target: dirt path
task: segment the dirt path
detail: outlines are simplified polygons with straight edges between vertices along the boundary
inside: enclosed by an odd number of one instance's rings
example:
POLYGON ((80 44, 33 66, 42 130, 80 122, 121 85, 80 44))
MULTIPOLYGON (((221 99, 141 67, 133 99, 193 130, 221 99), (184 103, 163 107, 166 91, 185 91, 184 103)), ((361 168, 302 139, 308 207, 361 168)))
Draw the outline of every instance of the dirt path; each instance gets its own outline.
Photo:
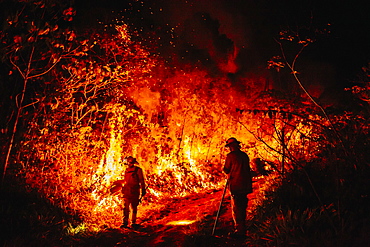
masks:
POLYGON ((222 193, 222 191, 215 191, 211 193, 198 194, 179 199, 172 199, 162 203, 162 207, 148 211, 146 218, 142 217, 139 218, 142 228, 135 232, 130 231, 124 232, 130 238, 125 238, 124 241, 120 241, 116 246, 184 246, 183 243, 187 241, 186 238, 202 230, 201 222, 208 222, 216 214, 222 193))
MULTIPOLYGON (((141 226, 137 231, 113 229, 110 229, 107 233, 110 237, 111 245, 105 242, 106 246, 159 246, 223 246, 243 246, 241 242, 236 242, 228 238, 228 233, 233 231, 233 226, 230 208, 230 198, 227 192, 225 198, 214 236, 212 236, 212 232, 223 189, 201 194, 195 194, 183 198, 167 200, 148 209, 139 216, 139 222, 141 226)), ((255 195, 258 190, 258 182, 254 182, 255 192, 247 197, 250 197, 249 207, 253 206, 255 195)))

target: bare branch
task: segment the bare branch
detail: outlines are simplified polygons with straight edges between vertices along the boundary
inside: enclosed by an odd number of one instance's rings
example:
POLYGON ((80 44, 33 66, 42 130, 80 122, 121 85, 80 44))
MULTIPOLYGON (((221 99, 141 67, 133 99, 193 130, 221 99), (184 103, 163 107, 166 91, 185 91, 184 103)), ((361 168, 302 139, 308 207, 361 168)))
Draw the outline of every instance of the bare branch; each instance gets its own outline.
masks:
POLYGON ((55 63, 48 68, 48 69, 41 73, 33 75, 28 77, 28 79, 33 79, 31 78, 39 77, 46 74, 52 70, 59 62, 61 59, 61 57, 59 57, 55 63))

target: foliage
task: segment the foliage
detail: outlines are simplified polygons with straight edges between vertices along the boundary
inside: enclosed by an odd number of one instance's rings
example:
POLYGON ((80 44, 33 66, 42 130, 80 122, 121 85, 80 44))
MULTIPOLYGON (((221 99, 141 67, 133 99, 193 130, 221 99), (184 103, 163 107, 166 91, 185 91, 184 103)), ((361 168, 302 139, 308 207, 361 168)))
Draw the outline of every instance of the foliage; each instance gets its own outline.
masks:
POLYGON ((51 204, 28 186, 19 180, 13 177, 12 181, 7 181, 0 191, 0 203, 1 201, 0 213, 1 217, 0 224, 2 235, 0 242, 1 246, 25 246, 34 245, 55 246, 62 241, 67 243, 71 240, 65 238, 64 232, 68 222, 76 224, 81 221, 78 216, 68 214, 61 208, 56 205, 51 204))
MULTIPOLYGON (((79 214, 86 222, 99 227, 106 225, 113 226, 119 224, 120 198, 107 193, 109 187, 116 179, 120 179, 125 168, 122 163, 123 154, 135 155, 144 168, 149 186, 147 198, 148 203, 165 196, 182 196, 188 193, 217 188, 223 177, 220 165, 223 158, 219 156, 222 141, 233 134, 246 143, 253 139, 253 135, 238 126, 239 119, 249 126, 253 121, 247 116, 240 116, 235 108, 243 109, 249 107, 257 95, 254 90, 242 92, 231 88, 231 82, 226 78, 213 78, 198 68, 167 68, 152 51, 137 41, 132 41, 130 32, 125 24, 106 26, 106 33, 93 33, 79 34, 70 28, 60 29, 54 28, 56 33, 46 39, 40 39, 35 48, 47 46, 53 47, 48 53, 51 63, 47 70, 32 78, 40 82, 37 87, 31 87, 35 92, 28 97, 33 102, 20 108, 27 118, 22 118, 23 134, 15 149, 21 155, 12 157, 22 168, 20 172, 31 186, 35 188, 53 204, 60 205, 68 212, 79 214), (225 89, 230 93, 225 98, 225 89)), ((40 64, 35 60, 29 60, 29 65, 37 70, 46 64, 40 64)), ((252 147, 265 157, 262 145, 258 144, 252 147)), ((18 51, 25 52, 28 48, 20 46, 18 51)), ((253 82, 245 80, 250 89, 253 82)), ((271 144, 275 149, 279 144, 271 144)), ((74 13, 70 10, 62 13, 74 13)), ((274 112, 274 108, 270 108, 270 113, 274 112)), ((275 115, 272 121, 278 121, 275 115)), ((279 150, 275 156, 279 157, 279 150)))
POLYGON ((238 120, 241 125, 254 136, 255 140, 253 144, 256 148, 257 153, 253 156, 267 160, 271 170, 277 170, 282 174, 296 168, 301 160, 305 160, 309 161, 316 158, 321 151, 321 147, 328 144, 327 140, 323 136, 323 132, 328 130, 328 122, 314 111, 309 103, 296 96, 291 96, 272 90, 270 91, 262 92, 255 101, 252 109, 239 109, 240 114, 238 120), (246 117, 253 120, 253 124, 244 124, 246 117), (270 102, 268 105, 264 102, 270 102))
POLYGON ((356 98, 360 100, 359 106, 360 105, 361 105, 363 109, 362 110, 368 117, 369 111, 369 103, 370 99, 369 95, 370 87, 370 79, 369 81, 370 73, 370 63, 366 66, 362 67, 362 72, 359 76, 355 86, 346 89, 347 91, 351 91, 351 92, 356 98))
POLYGON ((270 246, 292 246, 298 244, 302 246, 346 246, 363 241, 363 233, 370 221, 370 215, 365 211, 369 206, 369 193, 368 178, 370 170, 368 164, 369 155, 362 152, 364 144, 357 141, 368 139, 369 132, 368 125, 363 123, 361 118, 348 117, 337 122, 336 126, 343 136, 350 128, 351 138, 346 139, 354 152, 350 163, 349 157, 343 154, 339 145, 325 146, 321 153, 321 158, 307 164, 301 164, 301 168, 295 169, 275 185, 271 187, 271 191, 265 195, 267 200, 256 210, 256 214, 252 221, 253 222, 251 242, 257 245, 270 246), (360 124, 361 128, 355 127, 360 124))
MULTIPOLYGON (((37 211, 25 225, 30 226, 40 217, 39 223, 46 222, 76 237, 94 238, 94 232, 119 225, 121 197, 107 193, 111 184, 122 176, 125 169, 122 158, 127 155, 134 155, 144 169, 148 186, 148 193, 142 206, 148 208, 159 199, 183 196, 193 193, 218 188, 223 181, 222 164, 224 157, 223 140, 231 136, 237 137, 251 157, 261 158, 268 164, 270 172, 277 171, 280 177, 276 185, 271 185, 271 193, 261 194, 261 207, 256 210, 251 230, 250 244, 271 246, 302 245, 317 245, 319 241, 331 241, 347 230, 340 240, 344 244, 354 239, 349 236, 369 221, 366 209, 369 205, 368 167, 369 125, 366 117, 345 112, 316 111, 308 100, 272 90, 262 92, 259 79, 242 79, 240 88, 233 87, 233 83, 227 76, 213 77, 203 70, 195 67, 171 68, 156 55, 154 47, 148 47, 131 37, 133 34, 125 24, 105 26, 105 33, 79 33, 67 24, 76 12, 71 8, 57 5, 52 1, 19 1, 22 10, 7 20, 7 26, 1 34, 2 44, 2 63, 7 66, 8 75, 1 79, 5 97, 1 104, 7 118, 2 121, 2 138, 12 152, 10 170, 26 180, 27 185, 46 199, 47 204, 71 215, 78 215, 81 219, 64 221, 66 216, 56 219, 47 213, 37 211), (318 224, 322 231, 316 232, 318 224)), ((282 57, 276 57, 270 65, 283 69, 282 57)), ((299 44, 305 47, 312 39, 300 40, 299 44)), ((297 75, 293 63, 292 72, 297 75)), ((200 226, 199 231, 206 231, 200 226)))
MULTIPOLYGON (((282 57, 276 56, 269 62, 269 66, 275 68, 279 71, 287 66, 298 84, 302 89, 315 107, 321 111, 322 118, 310 119, 313 133, 309 149, 314 155, 303 155, 301 159, 289 159, 291 168, 290 172, 281 177, 265 196, 266 200, 256 209, 252 222, 248 244, 255 246, 346 246, 351 245, 360 246, 369 241, 363 234, 368 228, 370 216, 365 210, 369 207, 369 191, 368 187, 369 165, 369 154, 365 150, 368 146, 369 132, 367 115, 358 114, 323 108, 310 94, 301 82, 296 69, 296 63, 304 48, 315 40, 308 37, 303 37, 300 32, 282 32, 281 40, 298 41, 299 50, 293 57, 290 63, 281 42, 279 42, 282 52, 282 57)), ((360 90, 355 86, 352 91, 358 94, 362 100, 366 101, 366 86, 360 90)), ((314 111, 310 110, 306 116, 313 116, 314 111)), ((284 149, 284 138, 281 143, 284 149)))
POLYGON ((51 72, 61 59, 63 54, 59 48, 67 44, 67 50, 71 48, 69 45, 74 38, 74 32, 67 29, 60 29, 58 25, 63 24, 63 20, 70 19, 73 13, 68 9, 61 13, 60 10, 66 7, 58 2, 42 2, 30 1, 26 3, 15 2, 13 7, 14 13, 10 12, 3 21, 3 30, 1 33, 1 58, 8 75, 2 79, 1 84, 4 89, 5 94, 1 103, 5 112, 5 117, 1 127, 4 141, 7 145, 2 146, 2 152, 4 156, 2 163, 3 180, 6 174, 11 152, 14 146, 18 145, 18 130, 21 125, 22 119, 30 120, 31 115, 29 110, 25 111, 24 108, 32 106, 38 103, 39 99, 34 98, 32 91, 42 91, 47 83, 48 74, 51 72), (31 84, 32 90, 29 89, 31 84))
MULTIPOLYGON (((136 155, 143 164, 150 185, 148 199, 166 195, 184 195, 190 191, 217 187, 220 176, 220 168, 212 169, 220 160, 212 158, 220 143, 207 138, 212 132, 204 131, 203 126, 209 125, 208 129, 213 129, 225 110, 227 101, 209 105, 208 109, 203 106, 214 96, 220 95, 229 82, 224 82, 216 85, 200 70, 185 72, 177 69, 168 79, 152 76, 153 66, 160 66, 160 61, 139 43, 131 41, 127 26, 121 25, 106 27, 108 32, 80 35, 67 27, 62 29, 56 24, 47 30, 48 22, 37 12, 37 8, 27 9, 18 16, 25 24, 31 21, 27 19, 30 11, 41 18, 40 27, 34 27, 34 36, 26 33, 28 43, 23 44, 22 39, 18 39, 15 46, 8 40, 13 53, 6 60, 17 69, 10 74, 23 79, 23 94, 27 103, 17 102, 22 129, 17 129, 18 123, 14 123, 14 133, 23 134, 15 140, 17 155, 12 157, 12 162, 23 168, 18 171, 26 178, 28 184, 35 188, 53 204, 62 205, 66 212, 77 213, 87 221, 93 223, 115 225, 119 219, 120 209, 120 199, 106 193, 109 186, 115 179, 119 179, 125 169, 121 161, 123 153, 136 155), (207 159, 203 166, 195 167, 195 159, 207 159), (17 55, 27 58, 19 64, 15 63, 17 55), (206 94, 211 89, 214 94, 206 94)), ((37 3, 29 2, 23 6, 32 8, 37 3)), ((7 32, 11 33, 16 27, 10 26, 7 32)), ((228 122, 221 130, 230 129, 228 122)), ((68 10, 62 15, 71 14, 74 10, 68 10)), ((223 133, 221 131, 216 134, 218 140, 223 133)))

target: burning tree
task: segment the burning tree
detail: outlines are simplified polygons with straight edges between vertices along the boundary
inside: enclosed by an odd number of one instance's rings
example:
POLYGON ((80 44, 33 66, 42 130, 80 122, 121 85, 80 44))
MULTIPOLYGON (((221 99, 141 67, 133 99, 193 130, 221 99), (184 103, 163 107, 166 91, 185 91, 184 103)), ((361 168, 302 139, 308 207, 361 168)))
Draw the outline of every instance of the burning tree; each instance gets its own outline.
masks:
MULTIPOLYGON (((138 43, 132 42, 126 25, 117 25, 103 35, 95 34, 94 38, 89 39, 78 37, 73 30, 60 28, 55 22, 52 26, 45 21, 36 26, 32 21, 27 19, 29 12, 41 17, 45 12, 39 9, 38 3, 31 3, 24 6, 24 15, 19 15, 16 22, 9 22, 8 36, 4 36, 4 40, 9 43, 8 60, 13 67, 10 74, 18 79, 18 73, 23 81, 20 101, 17 101, 18 109, 14 121, 8 148, 8 155, 12 149, 21 116, 29 116, 21 122, 29 127, 24 128, 24 135, 16 149, 18 154, 17 163, 21 165, 28 184, 37 189, 55 204, 64 205, 66 210, 76 211, 91 222, 104 222, 109 224, 115 217, 118 201, 117 197, 106 195, 106 190, 115 180, 119 179, 124 169, 121 163, 122 156, 126 153, 137 155, 147 170, 148 180, 153 182, 150 190, 154 198, 170 191, 165 185, 177 185, 176 194, 180 195, 190 191, 190 187, 196 188, 217 186, 217 177, 210 179, 205 170, 195 166, 195 157, 191 157, 193 147, 185 133, 194 120, 186 122, 180 115, 189 113, 196 99, 191 88, 184 92, 171 89, 182 82, 175 78, 169 88, 162 85, 161 78, 153 78, 153 67, 159 65, 160 61, 138 43), (11 36, 11 31, 19 26, 31 22, 31 29, 23 32, 27 42, 23 41, 22 36, 11 36), (176 93, 188 100, 185 104, 171 95, 176 93), (26 93, 31 103, 24 105, 23 100, 26 93), (33 95, 27 87, 32 79, 32 85, 33 95), (170 111, 181 112, 177 116, 170 111), (15 44, 11 43, 11 38, 16 40, 15 44), (175 127, 164 126, 169 124, 175 127)), ((66 9, 61 16, 69 20, 73 13, 73 9, 66 9)), ((9 159, 7 157, 3 171, 5 176, 9 159)))
POLYGON ((173 67, 161 59, 156 50, 140 41, 140 37, 124 23, 103 26, 103 30, 81 34, 69 27, 68 23, 76 12, 67 6, 58 7, 64 11, 54 12, 54 7, 31 1, 22 5, 24 10, 8 21, 8 29, 2 33, 4 56, 9 71, 7 79, 19 87, 12 96, 14 113, 8 112, 4 129, 7 135, 7 154, 3 171, 4 176, 8 169, 17 167, 17 173, 23 176, 29 186, 36 189, 52 203, 79 215, 84 223, 98 227, 119 225, 120 197, 108 193, 110 186, 121 177, 125 169, 122 160, 127 154, 136 157, 144 170, 149 187, 146 203, 150 203, 166 197, 177 197, 221 187, 224 178, 221 169, 224 157, 223 142, 230 136, 238 137, 252 158, 257 157, 267 161, 271 170, 276 170, 282 175, 301 166, 302 161, 314 161, 330 141, 324 138, 325 131, 330 125, 324 117, 312 110, 310 103, 299 97, 293 98, 274 91, 263 91, 263 78, 245 78, 239 80, 245 89, 237 89, 226 75, 215 76, 200 67, 189 66, 173 67))

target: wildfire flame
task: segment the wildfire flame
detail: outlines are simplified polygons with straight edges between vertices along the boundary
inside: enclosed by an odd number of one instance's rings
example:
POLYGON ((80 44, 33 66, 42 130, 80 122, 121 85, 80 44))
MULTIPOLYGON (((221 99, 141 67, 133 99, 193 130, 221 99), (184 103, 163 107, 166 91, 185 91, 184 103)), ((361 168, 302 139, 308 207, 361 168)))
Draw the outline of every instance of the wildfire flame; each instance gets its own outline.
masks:
MULTIPOLYGON (((132 41, 126 25, 116 27, 118 34, 106 41, 104 37, 93 44, 102 43, 103 50, 115 58, 100 66, 96 61, 73 60, 74 67, 65 69, 72 77, 63 81, 65 95, 51 104, 51 111, 45 120, 46 125, 41 132, 35 124, 38 139, 34 138, 25 147, 43 163, 44 167, 32 167, 27 172, 28 183, 41 191, 54 203, 64 203, 66 209, 78 212, 87 224, 117 226, 120 220, 122 202, 119 194, 109 194, 109 187, 117 180, 121 179, 125 169, 121 159, 128 154, 136 157, 145 174, 148 186, 148 192, 143 202, 142 207, 166 197, 178 197, 219 188, 223 185, 224 177, 222 166, 226 152, 223 141, 232 136, 237 137, 251 157, 259 157, 278 163, 284 150, 301 145, 301 152, 306 154, 315 150, 304 137, 310 135, 311 127, 298 119, 288 120, 282 116, 283 112, 277 110, 282 105, 266 107, 265 101, 259 105, 255 103, 255 94, 264 87, 262 78, 245 79, 240 82, 249 90, 240 91, 234 88, 226 75, 215 78, 209 75, 207 71, 197 68, 168 68, 158 57, 154 56, 141 45, 132 41), (289 134, 289 141, 282 146, 281 135, 282 131, 289 134), (110 95, 104 103, 99 99, 106 94, 110 95), (251 111, 253 107, 260 109, 261 114, 251 111), (73 107, 69 113, 63 109, 67 106, 73 107), (257 138, 262 138, 264 142, 256 142, 257 138), (275 115, 269 118, 265 116, 270 113, 275 115), (270 148, 266 148, 266 142, 270 148)), ((193 224, 193 220, 183 220, 167 223, 173 225, 193 224)), ((227 70, 235 70, 231 55, 227 70)))

